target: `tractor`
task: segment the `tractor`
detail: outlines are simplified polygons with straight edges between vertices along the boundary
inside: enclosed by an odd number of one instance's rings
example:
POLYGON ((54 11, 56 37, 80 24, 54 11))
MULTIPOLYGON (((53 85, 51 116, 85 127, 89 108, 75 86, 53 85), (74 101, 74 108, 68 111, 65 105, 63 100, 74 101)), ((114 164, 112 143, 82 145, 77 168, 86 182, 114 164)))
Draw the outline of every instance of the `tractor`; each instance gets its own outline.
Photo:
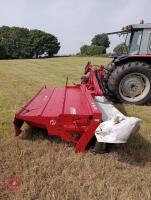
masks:
POLYGON ((108 93, 111 97, 115 101, 128 103, 142 105, 151 102, 151 23, 146 23, 142 20, 139 24, 129 25, 123 28, 122 30, 117 32, 107 33, 108 35, 117 34, 121 35, 122 34, 126 34, 125 44, 127 51, 120 55, 113 55, 113 59, 111 63, 109 63, 106 69, 105 74, 105 86, 108 90, 108 93))

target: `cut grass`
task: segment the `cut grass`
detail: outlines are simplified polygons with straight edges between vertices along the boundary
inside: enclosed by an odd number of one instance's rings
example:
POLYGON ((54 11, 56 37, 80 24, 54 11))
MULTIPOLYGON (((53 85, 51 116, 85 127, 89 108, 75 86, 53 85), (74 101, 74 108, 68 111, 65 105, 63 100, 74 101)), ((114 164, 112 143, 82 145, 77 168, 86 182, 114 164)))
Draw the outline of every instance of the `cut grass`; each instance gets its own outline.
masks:
POLYGON ((78 82, 83 72, 83 68, 87 61, 91 60, 94 64, 107 64, 110 60, 106 58, 97 58, 68 57, 64 58, 58 58, 35 60, 18 60, 0 61, 0 144, 0 199, 56 199, 80 199, 84 200, 93 199, 106 200, 111 199, 134 200, 151 199, 151 120, 151 106, 117 105, 119 109, 129 116, 135 116, 142 119, 141 127, 138 133, 131 137, 127 144, 121 145, 114 147, 111 153, 102 155, 93 155, 89 152, 82 154, 75 154, 74 147, 71 143, 66 143, 55 137, 47 137, 45 132, 43 132, 38 129, 31 129, 25 126, 22 135, 17 138, 13 138, 12 122, 16 111, 28 100, 45 84, 52 86, 64 86, 67 75, 69 78, 69 83, 78 82), (7 188, 7 178, 12 175, 17 175, 21 180, 21 187, 15 192, 10 192, 7 188))

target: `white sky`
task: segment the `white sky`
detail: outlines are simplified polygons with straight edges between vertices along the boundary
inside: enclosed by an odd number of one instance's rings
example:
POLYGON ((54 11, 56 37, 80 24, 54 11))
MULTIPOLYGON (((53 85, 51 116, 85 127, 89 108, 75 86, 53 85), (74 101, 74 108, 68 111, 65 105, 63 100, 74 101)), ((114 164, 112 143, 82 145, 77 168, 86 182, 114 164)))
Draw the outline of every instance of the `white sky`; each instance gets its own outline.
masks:
MULTIPOLYGON (((30 29, 40 29, 55 35, 61 43, 61 48, 58 54, 71 54, 79 52, 80 47, 84 44, 90 44, 92 37, 96 34, 106 32, 116 31, 120 30, 124 26, 129 24, 138 23, 142 19, 144 19, 146 23, 151 21, 151 0, 0 0, 1 11, 0 12, 0 26, 4 25, 26 27, 30 29)), ((115 45, 116 41, 112 35, 111 42, 112 42, 111 49, 115 45)), ((119 43, 119 39, 117 42, 119 43)))

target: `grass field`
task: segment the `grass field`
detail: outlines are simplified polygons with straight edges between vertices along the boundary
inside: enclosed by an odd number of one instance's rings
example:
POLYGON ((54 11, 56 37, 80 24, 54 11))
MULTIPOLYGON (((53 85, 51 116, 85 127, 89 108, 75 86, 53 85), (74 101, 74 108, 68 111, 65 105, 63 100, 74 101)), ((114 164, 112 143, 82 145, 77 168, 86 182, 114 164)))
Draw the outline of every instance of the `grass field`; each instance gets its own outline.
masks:
POLYGON ((70 79, 69 83, 78 82, 83 71, 83 68, 87 61, 91 60, 94 64, 107 64, 110 60, 106 58, 68 57, 64 58, 58 58, 35 60, 16 60, 0 61, 0 199, 5 200, 11 199, 24 200, 47 200, 51 199, 58 200, 80 200, 150 200, 151 198, 151 106, 116 105, 117 107, 129 116, 135 116, 142 119, 142 123, 139 132, 131 137, 128 143, 114 148, 111 153, 100 155, 93 155, 89 152, 78 154, 74 153, 74 146, 57 138, 48 138, 45 133, 35 129, 31 129, 25 126, 22 135, 17 138, 13 138, 13 132, 12 123, 15 112, 45 84, 52 86, 64 86, 67 75, 70 79), (20 178, 21 182, 20 188, 16 191, 9 191, 7 188, 7 179, 11 176, 16 176, 20 178))

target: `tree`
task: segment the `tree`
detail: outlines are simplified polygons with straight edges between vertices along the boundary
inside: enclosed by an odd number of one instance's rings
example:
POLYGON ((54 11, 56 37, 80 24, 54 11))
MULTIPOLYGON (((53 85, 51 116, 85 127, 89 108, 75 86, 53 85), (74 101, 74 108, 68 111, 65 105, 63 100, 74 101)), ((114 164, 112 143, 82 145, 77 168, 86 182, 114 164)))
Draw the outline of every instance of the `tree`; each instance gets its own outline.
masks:
POLYGON ((7 26, 4 26, 0 27, 0 51, 1 55, 0 57, 1 59, 6 58, 8 57, 9 45, 9 39, 10 35, 9 37, 10 33, 9 35, 10 28, 7 26))
POLYGON ((60 44, 55 36, 52 35, 39 30, 31 30, 29 34, 29 43, 31 44, 32 52, 31 50, 31 55, 37 58, 40 56, 45 53, 49 56, 48 57, 52 56, 58 52, 60 48, 60 44))
POLYGON ((11 27, 4 26, 0 28, 0 44, 5 50, 7 59, 8 58, 25 58, 30 56, 30 53, 28 47, 29 45, 27 41, 28 41, 28 38, 29 30, 25 28, 11 27))
POLYGON ((39 30, 30 30, 26 28, 14 27, 2 26, 4 27, 0 27, 0 59, 9 58, 33 58, 34 56, 37 58, 43 54, 47 55, 48 57, 52 56, 57 53, 60 48, 60 44, 55 36, 52 35, 39 30))
POLYGON ((80 49, 80 51, 81 55, 85 55, 84 56, 88 54, 87 51, 89 46, 87 45, 83 45, 80 49))
POLYGON ((127 53, 127 47, 125 43, 120 43, 122 44, 118 44, 113 50, 114 53, 119 54, 127 53))
POLYGON ((91 41, 92 43, 92 45, 101 46, 105 46, 103 47, 108 48, 110 44, 109 38, 108 35, 107 35, 103 33, 104 34, 98 34, 93 37, 91 41))
POLYGON ((91 46, 85 45, 80 48, 81 54, 82 55, 87 56, 85 55, 92 56, 98 55, 105 54, 106 50, 106 48, 102 46, 90 45, 91 46))
POLYGON ((2 46, 0 46, 0 59, 8 58, 7 57, 6 52, 4 47, 2 46))
POLYGON ((13 27, 10 30, 10 56, 13 58, 30 58, 30 53, 31 49, 29 41, 28 42, 29 30, 27 28, 23 28, 13 27))

